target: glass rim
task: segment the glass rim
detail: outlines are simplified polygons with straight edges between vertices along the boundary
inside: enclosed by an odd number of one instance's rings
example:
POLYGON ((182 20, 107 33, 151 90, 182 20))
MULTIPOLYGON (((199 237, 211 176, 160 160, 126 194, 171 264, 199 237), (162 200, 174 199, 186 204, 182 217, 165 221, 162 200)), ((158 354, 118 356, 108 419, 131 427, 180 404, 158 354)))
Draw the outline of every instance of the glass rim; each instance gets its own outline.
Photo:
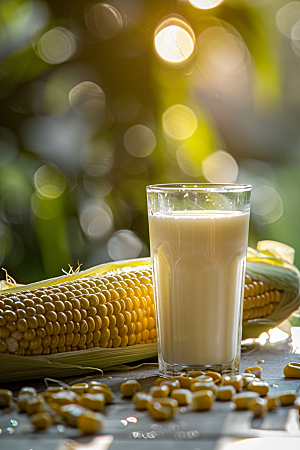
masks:
POLYGON ((155 192, 155 193, 178 192, 185 192, 187 191, 221 193, 235 193, 242 192, 251 191, 252 187, 251 185, 242 184, 226 183, 169 183, 165 184, 158 184, 150 185, 146 187, 147 193, 155 192))

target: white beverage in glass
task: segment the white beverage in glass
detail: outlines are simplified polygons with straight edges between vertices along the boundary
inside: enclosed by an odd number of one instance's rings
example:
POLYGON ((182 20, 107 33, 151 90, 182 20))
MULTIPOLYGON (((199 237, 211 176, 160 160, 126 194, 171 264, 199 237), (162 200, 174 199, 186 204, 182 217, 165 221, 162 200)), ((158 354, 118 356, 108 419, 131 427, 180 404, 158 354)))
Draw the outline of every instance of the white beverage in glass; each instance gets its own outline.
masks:
POLYGON ((239 364, 241 331, 242 306, 249 220, 249 211, 199 210, 195 206, 195 210, 152 211, 148 216, 149 222, 150 247, 153 266, 158 336, 158 350, 161 372, 171 374, 170 368, 174 368, 173 373, 184 371, 184 368, 210 368, 235 372, 239 364), (176 369, 180 365, 182 369, 176 369))

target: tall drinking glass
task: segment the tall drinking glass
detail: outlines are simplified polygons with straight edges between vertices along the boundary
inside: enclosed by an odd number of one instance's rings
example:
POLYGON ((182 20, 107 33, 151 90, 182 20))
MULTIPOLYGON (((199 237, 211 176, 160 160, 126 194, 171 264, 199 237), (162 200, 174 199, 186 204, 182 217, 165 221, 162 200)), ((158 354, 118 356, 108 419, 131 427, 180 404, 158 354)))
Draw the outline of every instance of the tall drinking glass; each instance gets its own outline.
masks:
POLYGON ((239 369, 241 342, 242 308, 249 222, 251 186, 232 184, 167 184, 147 186, 147 198, 151 256, 153 269, 157 328, 158 334, 158 350, 159 370, 162 376, 177 375, 188 370, 213 370, 223 373, 236 374, 239 369))

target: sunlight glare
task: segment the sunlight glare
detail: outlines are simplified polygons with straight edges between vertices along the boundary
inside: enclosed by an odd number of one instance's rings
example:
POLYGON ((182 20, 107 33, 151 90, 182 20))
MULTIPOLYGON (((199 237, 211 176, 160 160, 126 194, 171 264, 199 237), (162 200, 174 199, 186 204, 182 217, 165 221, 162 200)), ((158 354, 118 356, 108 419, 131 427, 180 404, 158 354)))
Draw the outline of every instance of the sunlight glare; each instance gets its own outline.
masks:
POLYGON ((163 20, 158 26, 155 31, 155 47, 158 54, 162 59, 169 63, 178 64, 185 62, 193 53, 195 49, 195 35, 190 25, 183 19, 176 17, 170 17, 163 20))

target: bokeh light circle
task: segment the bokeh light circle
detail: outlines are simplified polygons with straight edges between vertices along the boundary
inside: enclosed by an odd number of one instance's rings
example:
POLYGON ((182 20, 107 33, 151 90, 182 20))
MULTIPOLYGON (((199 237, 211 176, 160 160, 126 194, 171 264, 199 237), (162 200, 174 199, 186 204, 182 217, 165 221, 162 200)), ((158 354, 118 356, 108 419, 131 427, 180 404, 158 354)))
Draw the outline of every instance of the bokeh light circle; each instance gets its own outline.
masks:
POLYGON ((142 244, 140 239, 136 235, 136 234, 129 230, 120 230, 113 234, 113 235, 109 240, 107 246, 108 252, 110 257, 114 260, 132 259, 138 257, 142 249, 142 244))
POLYGON ((124 135, 124 145, 128 153, 133 156, 140 157, 145 157, 151 154, 154 149, 155 149, 156 145, 156 139, 154 134, 152 130, 148 127, 144 125, 139 124, 133 126, 126 131, 124 135))
POLYGON ((184 105, 176 104, 167 109, 163 114, 162 119, 164 133, 169 137, 176 140, 183 140, 191 137, 196 130, 198 123, 196 115, 192 109, 184 105))
POLYGON ((238 174, 238 166, 234 158, 230 154, 222 150, 220 150, 213 153, 207 157, 202 161, 202 172, 204 176, 209 182, 220 183, 232 183, 236 181, 238 174))
POLYGON ((50 164, 46 164, 42 166, 35 172, 34 179, 35 186, 37 191, 41 196, 49 198, 55 198, 59 196, 64 192, 66 185, 66 178, 59 170, 56 166, 50 164))
POLYGON ((85 21, 88 29, 96 36, 102 39, 109 39, 116 35, 123 27, 123 21, 122 16, 118 9, 110 4, 104 3, 98 3, 88 10, 85 17, 85 21))
POLYGON ((95 115, 99 115, 104 112, 105 104, 105 92, 96 83, 85 81, 75 86, 69 93, 69 98, 70 104, 74 111, 82 116, 91 117, 95 115))
POLYGON ((234 71, 243 66, 246 57, 245 44, 237 37, 230 33, 223 32, 223 33, 216 34, 215 38, 211 40, 207 48, 208 57, 215 68, 224 73, 229 73, 234 71))
POLYGON ((109 206, 102 202, 96 202, 92 201, 85 204, 80 211, 80 224, 82 229, 86 235, 89 239, 98 240, 105 238, 112 230, 113 226, 113 216, 109 206))
POLYGON ((100 177, 105 175, 113 168, 114 162, 114 147, 111 142, 99 139, 97 139, 87 143, 83 148, 82 155, 82 164, 83 168, 87 171, 89 175, 96 176, 100 177))
POLYGON ((164 61, 175 64, 179 64, 188 60, 194 52, 195 48, 195 36, 191 27, 184 19, 177 17, 168 17, 161 22, 157 27, 155 31, 155 48, 158 54, 164 61))
POLYGON ((37 49, 39 57, 49 64, 59 64, 64 62, 70 59, 75 53, 77 49, 77 41, 75 36, 67 29, 63 27, 56 27, 44 33, 39 40, 37 45, 37 49))
POLYGON ((279 9, 276 15, 276 23, 279 30, 283 35, 289 38, 291 37, 291 31, 293 26, 300 18, 300 2, 294 1, 285 5, 279 9))
POLYGON ((283 213, 283 205, 282 200, 277 190, 272 187, 268 185, 261 184, 256 187, 252 188, 251 203, 251 210, 253 214, 259 215, 262 223, 263 224, 273 223, 281 217, 283 213))
POLYGON ((189 0, 190 3, 195 7, 199 9, 211 9, 216 7, 222 3, 224 1, 222 0, 189 0))
POLYGON ((183 172, 188 175, 194 177, 200 177, 202 174, 202 166, 200 161, 199 163, 199 156, 196 152, 191 150, 188 145, 186 146, 182 145, 177 149, 176 153, 176 157, 178 165, 183 172))

